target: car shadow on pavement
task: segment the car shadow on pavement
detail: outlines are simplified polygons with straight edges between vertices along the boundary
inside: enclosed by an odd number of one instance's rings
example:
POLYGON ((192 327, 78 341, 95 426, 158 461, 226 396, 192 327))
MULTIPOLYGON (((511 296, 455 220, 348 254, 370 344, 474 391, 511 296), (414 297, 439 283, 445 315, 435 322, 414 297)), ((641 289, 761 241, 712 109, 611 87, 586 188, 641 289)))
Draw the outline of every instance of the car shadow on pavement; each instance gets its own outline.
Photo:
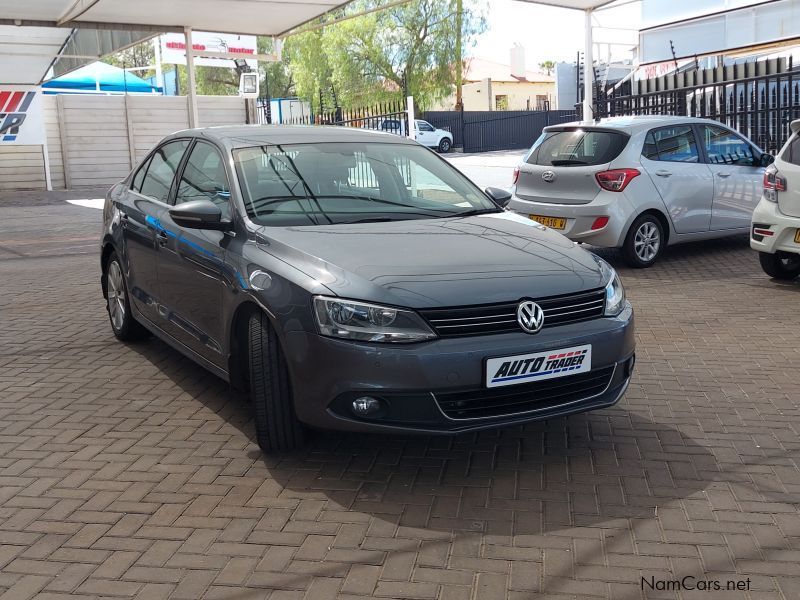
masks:
MULTIPOLYGON (((643 394, 634 381, 628 393, 634 403, 623 402, 613 408, 542 422, 451 437, 327 432, 311 431, 304 449, 264 456, 256 446, 248 399, 156 339, 132 347, 182 390, 181 399, 214 414, 220 427, 232 426, 241 432, 242 457, 253 461, 251 472, 273 480, 288 498, 329 500, 326 510, 358 513, 381 520, 380 535, 391 537, 405 530, 404 537, 442 537, 434 533, 512 536, 534 536, 569 531, 580 526, 628 530, 628 519, 652 519, 659 508, 700 493, 714 480, 719 468, 712 453, 664 419, 648 415, 634 405, 643 394)), ((213 432, 210 425, 197 434, 213 432)), ((226 445, 226 457, 235 445, 226 445)))

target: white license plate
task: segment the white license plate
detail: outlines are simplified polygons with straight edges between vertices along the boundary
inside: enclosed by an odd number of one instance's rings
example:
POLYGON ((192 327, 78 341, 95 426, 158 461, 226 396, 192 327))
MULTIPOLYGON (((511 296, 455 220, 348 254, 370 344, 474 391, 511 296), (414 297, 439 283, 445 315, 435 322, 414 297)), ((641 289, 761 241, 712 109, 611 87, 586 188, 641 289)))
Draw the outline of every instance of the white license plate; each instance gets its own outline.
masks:
POLYGON ((591 371, 591 345, 579 346, 537 353, 525 354, 507 357, 488 359, 486 363, 486 388, 506 386, 562 377, 591 371))

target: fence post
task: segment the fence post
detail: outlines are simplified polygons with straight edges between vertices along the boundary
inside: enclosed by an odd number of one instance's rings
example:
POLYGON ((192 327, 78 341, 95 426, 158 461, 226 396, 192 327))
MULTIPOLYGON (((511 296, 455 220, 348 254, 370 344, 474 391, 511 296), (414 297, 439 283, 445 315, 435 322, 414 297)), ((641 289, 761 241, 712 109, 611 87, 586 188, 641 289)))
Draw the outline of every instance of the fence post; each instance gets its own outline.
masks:
POLYGON ((415 131, 416 127, 415 122, 415 109, 414 100, 413 96, 407 96, 407 118, 408 120, 407 137, 413 140, 416 138, 415 131))

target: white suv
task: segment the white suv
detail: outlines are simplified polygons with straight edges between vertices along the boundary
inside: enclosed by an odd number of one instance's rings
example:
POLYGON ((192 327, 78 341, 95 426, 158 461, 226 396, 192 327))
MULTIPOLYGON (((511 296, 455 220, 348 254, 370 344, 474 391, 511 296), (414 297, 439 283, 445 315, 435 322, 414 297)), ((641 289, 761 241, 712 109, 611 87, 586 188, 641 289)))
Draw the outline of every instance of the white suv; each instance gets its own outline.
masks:
POLYGON ((441 153, 446 153, 451 150, 453 142, 453 136, 451 132, 441 129, 436 128, 428 122, 423 120, 416 120, 416 141, 425 146, 436 149, 441 153))
POLYGON ((771 166, 766 169, 763 180, 763 195, 753 214, 751 233, 751 247, 759 252, 759 257, 763 270, 771 277, 788 280, 796 278, 800 275, 800 136, 800 120, 794 120, 790 126, 792 134, 771 166))

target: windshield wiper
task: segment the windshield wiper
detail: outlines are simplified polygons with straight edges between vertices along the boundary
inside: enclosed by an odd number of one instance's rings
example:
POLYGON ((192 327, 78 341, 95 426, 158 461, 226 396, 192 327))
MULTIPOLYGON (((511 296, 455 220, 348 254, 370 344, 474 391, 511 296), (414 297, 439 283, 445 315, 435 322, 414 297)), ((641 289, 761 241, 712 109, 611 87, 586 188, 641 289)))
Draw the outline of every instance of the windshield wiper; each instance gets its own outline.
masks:
POLYGON ((551 161, 551 165, 553 166, 582 165, 588 165, 588 162, 580 160, 574 159, 556 159, 551 161))
POLYGON ((377 217, 375 218, 367 218, 358 220, 350 221, 346 221, 338 223, 343 225, 350 224, 376 223, 406 220, 409 219, 398 219, 383 217, 377 217))
POLYGON ((502 212, 500 209, 490 208, 486 209, 474 209, 454 214, 448 217, 465 217, 481 215, 486 214, 492 214, 502 212))

